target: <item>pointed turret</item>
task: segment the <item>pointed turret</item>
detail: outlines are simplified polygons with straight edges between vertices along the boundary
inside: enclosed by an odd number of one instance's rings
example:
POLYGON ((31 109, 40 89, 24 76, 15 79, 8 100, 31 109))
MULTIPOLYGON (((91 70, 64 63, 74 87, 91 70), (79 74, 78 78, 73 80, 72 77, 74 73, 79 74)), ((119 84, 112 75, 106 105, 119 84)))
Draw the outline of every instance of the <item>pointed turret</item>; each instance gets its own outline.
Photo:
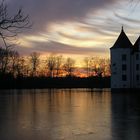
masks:
POLYGON ((109 48, 111 49, 122 48, 132 48, 132 44, 129 39, 125 33, 123 29, 123 25, 122 28, 122 29, 120 34, 117 40, 113 46, 114 47, 109 48))
POLYGON ((133 47, 134 52, 137 51, 139 51, 140 47, 140 35, 139 37, 136 41, 133 47))

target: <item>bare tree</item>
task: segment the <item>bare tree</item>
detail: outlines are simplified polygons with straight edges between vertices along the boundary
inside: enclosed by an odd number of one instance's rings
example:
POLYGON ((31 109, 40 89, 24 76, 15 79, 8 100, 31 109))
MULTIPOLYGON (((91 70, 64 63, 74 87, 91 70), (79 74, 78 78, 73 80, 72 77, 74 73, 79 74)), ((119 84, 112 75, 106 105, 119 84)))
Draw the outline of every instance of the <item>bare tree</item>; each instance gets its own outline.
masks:
POLYGON ((15 78, 16 76, 16 72, 17 72, 16 68, 18 63, 19 57, 20 57, 18 52, 16 51, 11 51, 10 56, 10 64, 11 62, 10 67, 10 73, 12 73, 15 78))
POLYGON ((36 76, 37 72, 37 68, 39 65, 39 54, 35 52, 34 52, 32 53, 31 53, 30 57, 31 67, 32 71, 31 69, 32 76, 36 76))
POLYGON ((54 73, 56 66, 56 57, 53 55, 49 55, 51 56, 47 57, 46 63, 49 74, 50 77, 54 77, 54 75, 55 71, 54 73))
POLYGON ((90 72, 91 66, 90 68, 91 64, 91 57, 85 57, 84 60, 86 70, 87 74, 87 78, 88 77, 90 76, 90 72))
POLYGON ((105 62, 105 67, 104 65, 105 69, 104 72, 104 76, 110 76, 111 74, 110 63, 110 59, 106 59, 104 60, 105 62))
POLYGON ((96 76, 101 77, 109 75, 109 60, 107 59, 100 58, 96 57, 92 57, 90 61, 90 65, 92 72, 91 76, 96 76))
POLYGON ((8 12, 8 8, 4 0, 2 0, 0 4, 0 35, 3 42, 7 50, 11 45, 8 45, 6 41, 7 41, 8 38, 13 37, 14 37, 24 29, 27 28, 31 27, 30 20, 29 21, 29 16, 24 14, 22 9, 20 8, 15 15, 11 16, 8 12))
POLYGON ((0 72, 4 74, 12 71, 9 71, 12 69, 12 65, 11 67, 13 61, 15 60, 15 55, 19 54, 15 51, 9 50, 6 51, 5 49, 1 48, 0 49, 0 72))
POLYGON ((6 72, 9 61, 9 52, 11 52, 11 49, 13 44, 11 44, 11 39, 15 39, 15 37, 16 37, 18 33, 20 33, 23 29, 31 27, 30 20, 29 21, 29 16, 24 14, 22 9, 20 8, 14 16, 13 14, 13 16, 8 13, 8 8, 5 2, 5 0, 2 0, 0 3, 0 35, 2 42, 3 42, 5 51, 3 49, 3 56, 2 60, 0 59, 1 62, 0 62, 2 66, 2 72, 4 73, 6 72))
POLYGON ((27 67, 26 65, 26 61, 24 57, 20 57, 17 59, 18 61, 15 67, 16 67, 16 69, 17 75, 15 76, 20 77, 26 76, 25 75, 27 67))
POLYGON ((59 77, 62 66, 62 62, 63 60, 62 56, 56 56, 56 76, 59 77))
POLYGON ((0 69, 1 73, 5 73, 8 62, 8 60, 6 59, 9 54, 8 53, 5 49, 1 48, 0 49, 0 69))
POLYGON ((16 62, 16 58, 18 55, 19 54, 15 51, 10 50, 6 51, 5 49, 1 48, 0 49, 0 73, 2 74, 4 74, 8 73, 6 74, 10 73, 14 75, 15 66, 16 62))
POLYGON ((74 67, 75 63, 74 59, 70 58, 67 58, 65 64, 64 65, 64 69, 66 72, 68 76, 72 76, 73 70, 74 72, 74 67))

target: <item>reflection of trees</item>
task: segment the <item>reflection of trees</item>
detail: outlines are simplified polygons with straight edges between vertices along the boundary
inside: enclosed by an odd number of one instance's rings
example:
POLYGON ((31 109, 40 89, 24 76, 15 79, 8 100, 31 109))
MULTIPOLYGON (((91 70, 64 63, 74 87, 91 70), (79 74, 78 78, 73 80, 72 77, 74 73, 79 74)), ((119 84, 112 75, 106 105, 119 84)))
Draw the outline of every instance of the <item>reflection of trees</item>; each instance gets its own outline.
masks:
POLYGON ((101 93, 95 92, 91 93, 84 90, 68 89, 44 89, 40 90, 15 90, 15 94, 9 95, 10 92, 12 94, 13 90, 7 91, 7 95, 3 94, 0 98, 0 107, 1 111, 0 118, 0 136, 2 140, 7 139, 19 139, 26 140, 24 139, 37 140, 41 138, 49 140, 54 139, 63 138, 65 135, 65 139, 95 139, 108 139, 106 135, 110 134, 110 120, 108 119, 110 112, 110 94, 106 93, 101 93), (90 94, 94 97, 92 99, 90 94), (75 137, 72 136, 75 135, 75 137))

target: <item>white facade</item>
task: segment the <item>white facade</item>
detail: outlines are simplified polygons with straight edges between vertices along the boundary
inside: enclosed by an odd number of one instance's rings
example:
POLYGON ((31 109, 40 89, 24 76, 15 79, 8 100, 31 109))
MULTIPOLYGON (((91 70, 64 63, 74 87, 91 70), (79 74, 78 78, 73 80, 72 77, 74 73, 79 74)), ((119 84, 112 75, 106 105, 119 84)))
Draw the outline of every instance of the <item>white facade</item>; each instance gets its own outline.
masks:
POLYGON ((122 29, 122 31, 116 42, 112 48, 110 48, 111 60, 111 88, 114 89, 132 88, 140 88, 140 50, 139 52, 140 44, 139 46, 140 39, 137 40, 137 43, 133 44, 135 45, 132 45, 122 29))
POLYGON ((131 60, 130 56, 131 57, 130 55, 131 51, 128 47, 127 49, 120 48, 116 49, 112 49, 111 52, 111 87, 114 88, 127 88, 131 87, 131 73, 130 75, 131 71, 131 65, 130 67, 131 63, 130 64, 131 60), (123 60, 123 56, 125 57, 126 55, 126 60, 123 60))

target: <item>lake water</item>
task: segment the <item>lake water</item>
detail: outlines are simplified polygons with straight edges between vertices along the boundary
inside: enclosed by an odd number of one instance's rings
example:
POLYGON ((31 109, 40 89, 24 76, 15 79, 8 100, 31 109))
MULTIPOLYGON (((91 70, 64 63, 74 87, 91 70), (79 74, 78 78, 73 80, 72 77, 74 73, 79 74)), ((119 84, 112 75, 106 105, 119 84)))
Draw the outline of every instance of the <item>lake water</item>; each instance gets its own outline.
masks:
POLYGON ((98 89, 93 90, 89 89, 43 89, 39 90, 0 90, 0 140, 140 140, 140 94, 131 94, 111 93, 109 89, 100 90, 98 89))

